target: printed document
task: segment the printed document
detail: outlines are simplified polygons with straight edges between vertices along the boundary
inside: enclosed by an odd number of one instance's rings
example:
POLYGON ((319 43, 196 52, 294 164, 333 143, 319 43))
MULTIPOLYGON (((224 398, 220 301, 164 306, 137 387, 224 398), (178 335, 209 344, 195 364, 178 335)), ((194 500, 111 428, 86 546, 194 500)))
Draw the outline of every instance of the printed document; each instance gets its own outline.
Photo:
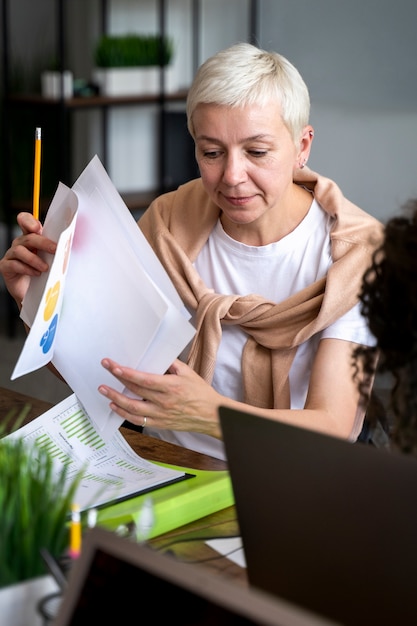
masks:
POLYGON ((50 266, 49 272, 33 278, 23 303, 21 317, 31 328, 12 375, 13 380, 51 362, 79 399, 101 436, 110 435, 120 427, 122 419, 110 410, 108 400, 97 391, 100 384, 106 384, 128 394, 122 384, 101 366, 101 360, 106 356, 125 366, 162 375, 187 346, 195 334, 190 317, 163 267, 97 157, 92 160, 71 189, 60 183, 48 211, 42 233, 58 242, 56 255, 42 254, 50 266))
POLYGON ((68 481, 71 481, 82 469, 83 477, 74 498, 74 502, 80 506, 80 510, 96 507, 132 497, 150 489, 190 477, 184 471, 163 467, 142 458, 131 448, 119 430, 108 437, 101 436, 78 400, 73 394, 37 418, 7 436, 9 438, 21 438, 29 445, 47 449, 54 461, 57 472, 61 471, 65 464, 68 468, 68 481))

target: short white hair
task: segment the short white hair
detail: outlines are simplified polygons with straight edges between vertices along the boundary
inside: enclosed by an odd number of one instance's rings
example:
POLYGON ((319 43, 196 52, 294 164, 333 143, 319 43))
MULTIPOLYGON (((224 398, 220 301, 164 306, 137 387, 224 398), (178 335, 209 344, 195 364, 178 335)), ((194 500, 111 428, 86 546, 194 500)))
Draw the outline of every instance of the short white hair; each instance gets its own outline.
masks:
POLYGON ((238 43, 216 54, 205 61, 198 70, 189 91, 187 101, 187 121, 190 134, 194 137, 193 114, 198 104, 213 104, 234 107, 242 107, 254 104, 265 105, 274 101, 280 103, 282 119, 293 137, 294 143, 298 142, 303 128, 309 123, 310 107, 310 99, 308 89, 298 70, 284 57, 276 52, 268 52, 248 43, 238 43))

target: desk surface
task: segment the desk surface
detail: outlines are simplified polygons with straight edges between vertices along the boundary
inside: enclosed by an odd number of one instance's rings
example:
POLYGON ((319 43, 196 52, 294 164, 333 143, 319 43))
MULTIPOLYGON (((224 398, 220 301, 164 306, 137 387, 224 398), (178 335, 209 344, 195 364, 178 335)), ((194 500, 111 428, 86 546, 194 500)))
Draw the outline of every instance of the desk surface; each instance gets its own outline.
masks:
MULTIPOLYGON (((229 507, 225 509, 153 539, 149 543, 162 550, 169 545, 169 550, 182 560, 192 562, 198 561, 203 565, 218 572, 220 571, 242 584, 247 585, 246 571, 227 559, 221 557, 204 543, 209 538, 238 535, 239 531, 234 507, 229 507)), ((223 470, 227 467, 225 462, 142 434, 126 427, 121 427, 120 431, 137 454, 147 459, 196 469, 209 470, 223 470)), ((0 416, 6 416, 10 410, 15 411, 16 417, 26 406, 27 412, 25 423, 39 416, 51 407, 50 403, 7 389, 0 387, 0 416)))

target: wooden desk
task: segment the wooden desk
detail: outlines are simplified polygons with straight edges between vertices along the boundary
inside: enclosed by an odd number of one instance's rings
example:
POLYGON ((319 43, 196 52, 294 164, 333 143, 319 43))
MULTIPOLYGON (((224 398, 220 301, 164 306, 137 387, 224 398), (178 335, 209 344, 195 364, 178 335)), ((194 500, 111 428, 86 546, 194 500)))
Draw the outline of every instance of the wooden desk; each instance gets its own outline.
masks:
MULTIPOLYGON (((164 552, 164 546, 179 559, 191 562, 199 562, 206 567, 231 577, 241 584, 247 585, 246 571, 225 558, 221 557, 204 543, 207 538, 234 536, 239 534, 239 530, 234 507, 229 507, 206 517, 152 539, 150 543, 164 552)), ((226 463, 222 461, 148 436, 126 427, 121 427, 120 431, 134 451, 144 458, 195 469, 210 470, 223 470, 227 468, 226 463)), ((10 410, 15 410, 16 417, 26 406, 27 414, 24 423, 31 421, 52 407, 50 403, 10 390, 0 387, 0 419, 4 418, 10 410)))

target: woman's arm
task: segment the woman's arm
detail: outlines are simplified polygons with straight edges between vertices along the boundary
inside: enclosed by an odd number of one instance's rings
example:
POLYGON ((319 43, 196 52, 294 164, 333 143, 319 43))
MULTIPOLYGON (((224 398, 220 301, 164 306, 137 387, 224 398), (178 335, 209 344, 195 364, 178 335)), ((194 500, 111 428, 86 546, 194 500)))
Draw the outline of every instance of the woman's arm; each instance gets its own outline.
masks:
POLYGON ((354 378, 352 359, 353 344, 339 339, 322 339, 319 345, 313 366, 305 409, 262 409, 227 398, 219 394, 197 374, 181 361, 176 360, 166 375, 149 374, 121 366, 110 359, 104 359, 102 363, 135 397, 129 397, 105 385, 100 386, 99 391, 109 399, 112 409, 121 417, 137 425, 142 425, 145 415, 149 427, 185 431, 194 431, 222 438, 217 410, 220 405, 226 406, 343 438, 349 438, 354 429, 359 400, 358 386, 354 378))

